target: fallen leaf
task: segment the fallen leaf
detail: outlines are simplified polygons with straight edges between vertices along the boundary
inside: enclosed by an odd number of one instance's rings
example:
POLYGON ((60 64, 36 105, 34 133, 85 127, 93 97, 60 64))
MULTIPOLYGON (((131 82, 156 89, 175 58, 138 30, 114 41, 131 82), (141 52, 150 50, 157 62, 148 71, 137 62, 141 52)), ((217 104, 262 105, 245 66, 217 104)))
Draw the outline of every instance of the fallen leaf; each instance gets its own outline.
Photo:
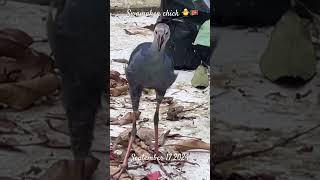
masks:
POLYGON ((184 140, 181 142, 177 144, 170 144, 165 146, 165 147, 181 153, 189 150, 196 149, 202 149, 210 151, 210 144, 198 139, 193 139, 189 140, 184 140))
MULTIPOLYGON (((144 127, 138 129, 136 135, 143 143, 150 147, 154 145, 155 144, 151 142, 155 140, 155 134, 153 129, 149 128, 144 128, 144 127)), ((120 135, 116 138, 115 143, 116 144, 127 146, 128 142, 129 141, 131 132, 131 128, 129 129, 128 129, 119 134, 120 135)), ((159 129, 159 144, 160 146, 163 145, 167 137, 169 136, 170 130, 164 131, 163 129, 159 129)))
POLYGON ((120 63, 128 64, 130 62, 126 59, 111 59, 115 62, 120 63))
MULTIPOLYGON (((80 163, 75 160, 59 160, 50 167, 43 176, 40 177, 39 180, 77 180, 77 175, 75 174, 79 173, 79 164, 80 163)), ((100 161, 94 157, 90 157, 85 160, 85 173, 86 179, 92 176, 95 171, 97 168, 100 161)))
POLYGON ((152 31, 151 31, 148 29, 144 28, 134 27, 135 28, 124 29, 125 33, 129 35, 144 35, 142 36, 152 35, 152 31))
MULTIPOLYGON (((128 112, 125 116, 119 119, 118 117, 115 121, 111 121, 110 124, 113 125, 124 125, 132 123, 135 118, 136 118, 133 112, 128 112)), ((142 112, 139 112, 139 117, 141 113, 142 112)))
POLYGON ((146 28, 152 31, 154 31, 155 25, 156 24, 152 24, 148 25, 142 27, 145 28, 146 28))
POLYGON ((30 46, 33 42, 33 41, 32 37, 28 35, 28 34, 23 31, 18 29, 6 28, 0 30, 0 36, 8 37, 9 38, 13 40, 17 43, 22 45, 26 47, 30 46))
POLYGON ((110 90, 111 96, 116 97, 117 97, 128 91, 128 87, 129 86, 125 85, 124 86, 112 88, 110 90))
POLYGON ((130 129, 127 129, 119 134, 120 135, 116 138, 115 143, 115 144, 124 145, 122 146, 127 146, 129 141, 131 131, 131 127, 130 129))
POLYGON ((19 81, 30 80, 40 76, 42 76, 53 71, 54 68, 53 59, 49 56, 43 53, 38 52, 34 52, 31 54, 29 54, 23 57, 19 58, 16 59, 16 63, 18 64, 21 71, 21 74, 19 78, 19 81))
POLYGON ((23 57, 27 54, 29 54, 31 50, 26 47, 21 45, 13 40, 6 37, 0 36, 0 56, 10 57, 15 58, 23 57))
POLYGON ((179 119, 178 114, 183 112, 184 107, 182 106, 178 106, 176 107, 171 107, 169 108, 167 114, 167 118, 165 119, 172 121, 178 121, 179 119))
POLYGON ((44 76, 36 78, 31 80, 14 83, 2 84, 0 84, 0 102, 9 105, 9 106, 19 110, 24 109, 28 107, 38 99, 43 96, 47 95, 55 91, 59 86, 59 81, 57 77, 53 74, 49 73, 44 76))
POLYGON ((112 79, 116 81, 118 81, 120 78, 120 73, 117 71, 111 70, 110 73, 110 79, 112 79))
POLYGON ((148 159, 152 157, 150 153, 146 150, 137 145, 138 144, 133 143, 132 146, 132 148, 137 156, 147 160, 148 159))
POLYGON ((157 172, 153 172, 146 175, 148 176, 145 176, 149 179, 147 180, 158 180, 161 176, 161 175, 160 171, 155 171, 157 172))

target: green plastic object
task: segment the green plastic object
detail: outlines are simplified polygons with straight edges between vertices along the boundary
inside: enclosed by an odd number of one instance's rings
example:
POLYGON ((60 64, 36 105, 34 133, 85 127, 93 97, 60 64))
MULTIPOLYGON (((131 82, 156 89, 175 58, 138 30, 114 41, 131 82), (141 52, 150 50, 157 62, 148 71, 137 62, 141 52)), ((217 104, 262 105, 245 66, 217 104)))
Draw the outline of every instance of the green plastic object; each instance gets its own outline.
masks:
POLYGON ((210 47, 210 20, 208 20, 202 24, 200 28, 196 38, 193 44, 194 45, 201 45, 205 46, 210 47))
POLYGON ((205 88, 209 86, 209 80, 207 70, 207 68, 202 65, 199 65, 195 71, 194 75, 191 81, 192 86, 198 88, 205 88))
POLYGON ((278 79, 284 77, 300 78, 306 81, 310 80, 314 76, 316 72, 316 60, 309 30, 302 19, 294 12, 288 11, 281 19, 277 24, 272 32, 270 41, 267 48, 262 56, 260 60, 260 68, 263 75, 268 79, 272 81, 280 80, 278 79))

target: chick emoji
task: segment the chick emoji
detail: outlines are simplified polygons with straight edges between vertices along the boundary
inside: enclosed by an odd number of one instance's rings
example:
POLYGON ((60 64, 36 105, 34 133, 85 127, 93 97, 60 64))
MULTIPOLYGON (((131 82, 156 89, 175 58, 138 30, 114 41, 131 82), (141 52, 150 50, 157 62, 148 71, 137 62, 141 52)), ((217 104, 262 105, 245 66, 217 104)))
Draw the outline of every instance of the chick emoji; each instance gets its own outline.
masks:
POLYGON ((181 13, 185 16, 188 16, 189 13, 188 9, 184 8, 183 12, 181 13))

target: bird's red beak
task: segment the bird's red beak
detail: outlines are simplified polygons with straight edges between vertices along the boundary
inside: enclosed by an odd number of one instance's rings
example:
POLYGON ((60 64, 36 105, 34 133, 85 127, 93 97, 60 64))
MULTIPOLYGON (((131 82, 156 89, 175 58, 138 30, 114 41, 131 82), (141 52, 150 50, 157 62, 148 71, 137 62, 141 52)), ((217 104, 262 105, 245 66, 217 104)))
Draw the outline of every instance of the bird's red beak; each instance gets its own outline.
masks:
POLYGON ((158 50, 160 51, 162 46, 164 42, 164 40, 163 36, 159 37, 158 38, 158 50))

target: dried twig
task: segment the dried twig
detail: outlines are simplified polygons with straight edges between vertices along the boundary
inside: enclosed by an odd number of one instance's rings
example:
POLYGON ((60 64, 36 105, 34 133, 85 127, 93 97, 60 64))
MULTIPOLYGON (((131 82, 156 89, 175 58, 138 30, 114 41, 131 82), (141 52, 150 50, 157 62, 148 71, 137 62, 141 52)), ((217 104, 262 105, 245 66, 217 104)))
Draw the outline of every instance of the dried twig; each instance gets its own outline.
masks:
POLYGON ((311 128, 296 134, 290 137, 289 137, 278 143, 276 143, 270 147, 265 148, 260 150, 248 152, 238 154, 230 156, 216 160, 215 161, 214 163, 216 164, 220 164, 226 162, 240 159, 251 156, 256 156, 260 154, 265 153, 274 149, 278 147, 281 147, 287 145, 287 144, 303 135, 307 134, 320 127, 320 124, 317 125, 311 128))
POLYGON ((167 172, 159 160, 158 158, 157 161, 161 170, 164 172, 169 179, 173 179, 171 175, 167 172))

